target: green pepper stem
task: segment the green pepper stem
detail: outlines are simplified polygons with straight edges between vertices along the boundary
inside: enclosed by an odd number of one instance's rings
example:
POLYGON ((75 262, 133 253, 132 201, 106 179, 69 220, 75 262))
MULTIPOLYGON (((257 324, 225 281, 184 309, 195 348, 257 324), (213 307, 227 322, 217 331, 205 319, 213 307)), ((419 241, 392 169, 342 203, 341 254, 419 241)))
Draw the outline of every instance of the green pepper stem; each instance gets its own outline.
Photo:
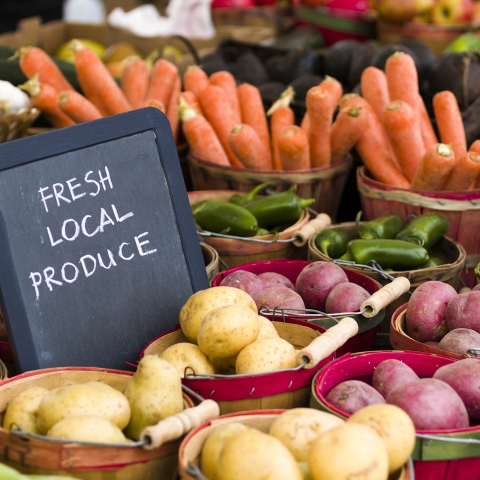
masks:
POLYGON ((323 254, 329 257, 330 257, 328 253, 328 248, 331 244, 331 241, 328 239, 322 239, 320 243, 320 249, 323 254))
POLYGON ((247 201, 253 200, 258 193, 264 189, 270 186, 274 186, 275 184, 271 182, 267 182, 260 184, 255 187, 247 193, 243 198, 247 201))
POLYGON ((308 207, 314 203, 316 199, 312 198, 300 198, 299 196, 299 203, 302 209, 304 209, 308 207))

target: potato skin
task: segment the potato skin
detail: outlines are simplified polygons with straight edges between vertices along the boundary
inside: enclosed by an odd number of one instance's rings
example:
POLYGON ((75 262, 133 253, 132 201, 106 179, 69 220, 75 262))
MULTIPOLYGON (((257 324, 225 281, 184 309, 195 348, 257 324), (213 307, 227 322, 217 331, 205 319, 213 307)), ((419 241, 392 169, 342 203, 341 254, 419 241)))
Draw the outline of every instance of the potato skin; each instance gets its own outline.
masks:
MULTIPOLYGON (((254 298, 258 311, 263 306, 265 306, 272 310, 278 307, 281 308, 286 309, 287 307, 301 310, 305 309, 305 305, 300 295, 290 288, 283 286, 273 286, 265 289, 255 296, 254 298)), ((300 313, 298 312, 292 311, 292 313, 300 313)))
POLYGON ((439 341, 449 330, 446 319, 446 312, 447 306, 452 299, 458 295, 454 288, 450 285, 439 281, 427 281, 416 288, 409 300, 406 312, 406 320, 407 332, 413 339, 423 343, 429 341, 439 341))
POLYGON ((480 334, 473 330, 468 328, 457 328, 447 333, 440 341, 437 347, 438 348, 443 350, 460 354, 465 354, 471 348, 480 348, 480 334))
POLYGON ((345 422, 345 424, 327 431, 319 436, 313 444, 310 452, 308 462, 312 478, 316 480, 348 480, 359 477, 363 480, 385 480, 388 476, 388 454, 383 440, 374 429, 369 426, 356 423, 345 422))
POLYGON ((219 286, 199 291, 191 295, 180 311, 179 316, 179 323, 184 334, 190 342, 197 343, 197 335, 199 327, 204 317, 212 310, 219 307, 229 305, 247 305, 257 314, 257 309, 253 298, 247 293, 237 288, 226 286, 219 286))
POLYGON ((359 312, 361 304, 371 296, 369 292, 359 285, 349 282, 338 283, 331 291, 326 298, 325 313, 359 312))
POLYGON ((258 318, 260 326, 260 330, 257 339, 258 340, 262 338, 276 338, 280 337, 273 323, 268 319, 260 315, 259 314, 258 318))
POLYGON ((238 354, 236 364, 236 373, 241 374, 256 373, 274 371, 284 369, 298 367, 295 348, 288 342, 281 338, 263 338, 252 343, 247 346, 238 354))
POLYGON ((253 297, 265 288, 263 281, 259 277, 253 273, 245 270, 236 270, 236 271, 227 276, 221 281, 220 286, 228 286, 240 289, 244 291, 253 297))
POLYGON ((269 433, 282 442, 292 453, 298 462, 306 462, 312 445, 318 436, 330 429, 343 424, 344 420, 332 414, 311 408, 293 408, 279 415, 270 426, 269 433))
POLYGON ((352 414, 361 408, 372 404, 385 403, 385 400, 382 395, 367 383, 357 380, 348 380, 338 384, 328 392, 325 398, 327 401, 347 415, 352 414))
POLYGON ((68 416, 85 415, 92 415, 104 417, 122 429, 128 424, 131 412, 130 406, 128 400, 122 393, 107 385, 100 382, 87 382, 80 384, 75 384, 56 388, 50 391, 42 400, 39 406, 37 417, 37 425, 38 429, 41 434, 46 434, 51 427, 59 421, 68 416))
POLYGON ((22 391, 13 398, 8 405, 5 414, 2 427, 9 431, 13 422, 22 430, 34 433, 39 433, 37 425, 37 416, 39 406, 42 400, 49 392, 47 389, 39 387, 33 387, 22 391))
POLYGON ((439 368, 435 373, 433 378, 444 381, 452 387, 460 397, 465 405, 470 418, 480 420, 480 360, 472 358, 465 358, 439 368))
POLYGON ((274 272, 265 272, 258 275, 258 276, 262 281, 265 289, 274 286, 284 286, 293 290, 295 290, 294 284, 285 276, 281 274, 274 272))
POLYGON ((448 304, 445 317, 449 329, 452 330, 460 328, 468 328, 480 333, 480 291, 473 291, 472 291, 460 294, 459 294, 448 304))
POLYGON ((374 371, 372 379, 372 385, 385 399, 389 392, 398 385, 404 384, 419 379, 418 375, 406 364, 396 359, 387 359, 379 364, 374 371))
POLYGON ((200 349, 197 345, 185 342, 181 342, 170 346, 161 353, 159 357, 174 365, 183 379, 186 367, 190 367, 187 373, 206 374, 214 374, 214 368, 211 361, 200 349))
POLYGON ((205 316, 198 331, 197 337, 198 345, 204 354, 211 358, 224 359, 236 356, 243 348, 257 339, 260 329, 257 312, 244 305, 230 305, 214 309, 205 316))
POLYGON ((406 384, 400 385, 393 389, 387 397, 387 403, 395 405, 403 409, 410 417, 414 423, 416 430, 439 430, 465 428, 469 426, 469 422, 467 410, 460 397, 451 386, 444 382, 435 378, 423 378, 406 384))
POLYGON ((395 405, 385 404, 368 405, 354 413, 347 421, 349 423, 358 423, 370 426, 378 433, 383 440, 387 449, 389 464, 389 472, 391 473, 401 468, 407 461, 414 449, 416 439, 415 436, 415 427, 410 417, 401 409, 395 405))

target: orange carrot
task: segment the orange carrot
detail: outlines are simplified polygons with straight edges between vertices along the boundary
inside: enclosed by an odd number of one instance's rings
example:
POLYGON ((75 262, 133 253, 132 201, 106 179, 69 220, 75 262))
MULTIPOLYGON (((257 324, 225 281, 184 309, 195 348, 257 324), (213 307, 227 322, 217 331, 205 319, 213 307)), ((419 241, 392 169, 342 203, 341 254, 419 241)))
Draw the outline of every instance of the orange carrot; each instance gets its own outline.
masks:
POLYGON ((433 100, 433 106, 436 120, 441 139, 443 143, 451 144, 456 158, 460 159, 461 156, 467 151, 466 136, 461 113, 455 95, 450 91, 443 91, 434 95, 433 100))
POLYGON ((43 112, 49 121, 54 127, 59 128, 75 125, 75 122, 61 110, 57 102, 58 94, 57 90, 53 87, 51 85, 39 82, 37 73, 32 78, 22 85, 19 85, 19 88, 25 91, 30 95, 33 105, 43 112))
POLYGON ((271 146, 273 169, 276 170, 282 170, 279 153, 278 142, 282 135, 283 130, 288 126, 293 125, 295 120, 293 111, 289 106, 294 96, 294 91, 292 87, 288 87, 274 103, 267 113, 267 116, 271 116, 270 122, 271 138, 271 146))
POLYGON ((332 126, 330 135, 331 153, 331 160, 332 164, 342 161, 348 153, 355 145, 363 131, 364 126, 364 122, 362 114, 362 107, 349 106, 340 110, 335 121, 332 126))
MULTIPOLYGON (((326 75, 324 79, 320 82, 318 86, 324 87, 327 92, 331 95, 335 106, 338 104, 343 94, 343 88, 340 82, 334 78, 330 76, 326 75)), ((310 119, 307 111, 305 113, 301 123, 301 128, 308 134, 310 126, 310 119)))
POLYGON ((127 58, 124 62, 124 66, 121 77, 121 87, 124 94, 133 109, 137 109, 146 98, 150 79, 150 71, 146 62, 142 59, 135 56, 127 58))
POLYGON ((396 158, 405 177, 411 182, 425 152, 424 145, 421 133, 419 120, 416 111, 408 104, 400 100, 396 100, 388 104, 383 110, 381 119, 384 125, 396 158))
POLYGON ((400 100, 408 104, 416 110, 419 92, 418 83, 418 76, 416 67, 413 58, 408 54, 398 51, 389 57, 386 62, 385 71, 389 94, 391 101, 400 100))
POLYGON ((185 91, 181 92, 181 96, 187 104, 193 107, 198 114, 203 115, 205 115, 204 114, 197 97, 196 96, 192 91, 185 91))
POLYGON ((150 82, 147 93, 146 98, 154 98, 161 101, 167 109, 178 73, 177 67, 172 63, 162 58, 157 59, 155 62, 151 74, 150 82))
POLYGON ((442 187, 442 190, 447 191, 456 191, 467 190, 473 182, 475 182, 480 173, 480 154, 473 152, 467 152, 458 159, 456 164, 450 173, 442 187))
POLYGON ((73 120, 77 123, 81 123, 102 118, 102 116, 98 109, 86 98, 76 91, 64 91, 59 94, 57 102, 61 110, 73 120))
POLYGON ((19 58, 19 66, 26 77, 30 79, 36 74, 38 74, 38 80, 43 84, 47 83, 53 87, 58 91, 73 91, 74 89, 65 77, 59 68, 49 55, 43 50, 37 47, 22 47, 15 53, 19 58))
POLYGON ((194 65, 190 65, 186 70, 183 77, 183 82, 184 90, 192 91, 198 99, 204 89, 207 88, 210 83, 210 81, 206 73, 198 66, 194 65))
POLYGON ((301 128, 294 125, 290 125, 284 129, 281 136, 278 141, 278 148, 282 170, 299 170, 310 169, 310 158, 308 136, 301 128))
MULTIPOLYGON (((480 154, 480 140, 475 140, 470 147, 468 151, 473 152, 480 154)), ((472 188, 476 189, 480 189, 480 175, 479 175, 473 185, 472 188)))
POLYGON ((78 80, 89 100, 97 106, 102 113, 103 108, 109 115, 119 114, 131 110, 130 106, 122 91, 106 68, 100 58, 90 49, 83 46, 80 42, 73 40, 72 43, 75 50, 75 58, 74 63, 76 68, 78 80), (95 95, 93 98, 89 98, 88 91, 95 95), (103 106, 101 108, 96 102, 103 106))
POLYGON ((425 152, 422 158, 419 166, 411 182, 411 188, 416 190, 431 191, 440 190, 456 163, 455 155, 450 145, 440 143, 429 147, 425 152))
POLYGON ((243 164, 247 168, 258 170, 272 170, 270 158, 266 150, 264 145, 255 131, 249 124, 238 124, 233 127, 228 136, 228 142, 230 147, 237 157, 243 164))
POLYGON ((179 123, 178 110, 178 104, 179 98, 181 91, 181 80, 179 75, 177 74, 176 80, 173 89, 171 97, 168 105, 166 114, 171 126, 173 136, 176 144, 177 144, 178 140, 178 127, 179 123))
POLYGON ((342 107, 352 106, 362 106, 362 116, 364 116, 364 128, 360 137, 355 146, 365 165, 375 179, 388 185, 408 189, 410 184, 397 165, 391 150, 390 144, 382 123, 373 110, 369 103, 363 98, 356 95, 344 96, 340 103, 342 107))
POLYGON ((213 128, 221 143, 226 153, 231 165, 238 168, 244 168, 243 164, 235 155, 231 149, 228 142, 228 135, 235 124, 228 99, 223 89, 215 85, 210 85, 200 93, 199 101, 206 118, 213 128))
POLYGON ((429 147, 438 143, 438 139, 434 130, 427 110, 422 96, 418 93, 417 104, 417 112, 420 121, 421 131, 425 149, 429 148, 429 147))
POLYGON ((146 99, 140 104, 138 108, 151 107, 157 108, 158 109, 165 113, 165 107, 162 102, 156 99, 146 99))
POLYGON ((361 88, 362 96, 368 101, 379 118, 382 118, 382 111, 390 102, 390 98, 386 76, 383 71, 373 66, 369 66, 362 72, 361 79, 361 88))
POLYGON ((270 146, 270 138, 267 118, 265 112, 260 92, 256 86, 245 83, 237 87, 237 91, 242 119, 242 122, 249 125, 254 128, 268 153, 270 159, 270 163, 272 163, 270 146))
POLYGON ((312 168, 325 167, 331 164, 331 156, 330 135, 333 116, 336 105, 332 96, 323 86, 312 87, 307 93, 306 100, 306 107, 310 120, 309 137, 310 159, 312 168))
POLYGON ((210 83, 218 86, 222 88, 225 92, 229 101, 234 118, 236 124, 242 123, 242 120, 237 91, 237 86, 236 81, 234 77, 230 72, 226 71, 220 71, 210 75, 210 83))
POLYGON ((195 109, 186 103, 182 97, 180 97, 179 104, 179 115, 182 122, 182 130, 193 154, 218 165, 231 166, 228 158, 214 130, 206 118, 196 113, 195 109))

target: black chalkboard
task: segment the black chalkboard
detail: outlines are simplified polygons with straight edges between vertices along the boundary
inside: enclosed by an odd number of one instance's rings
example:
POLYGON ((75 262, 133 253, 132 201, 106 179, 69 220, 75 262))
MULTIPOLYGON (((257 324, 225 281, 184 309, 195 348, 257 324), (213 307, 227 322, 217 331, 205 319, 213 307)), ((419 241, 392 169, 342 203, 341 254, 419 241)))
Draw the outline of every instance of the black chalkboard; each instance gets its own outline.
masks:
POLYGON ((192 293, 208 287, 208 280, 169 123, 164 114, 152 107, 138 110, 0 145, 0 282, 1 306, 6 318, 7 330, 19 371, 66 366, 91 366, 126 369, 125 362, 136 362, 142 348, 156 336, 175 327, 181 307, 192 293))

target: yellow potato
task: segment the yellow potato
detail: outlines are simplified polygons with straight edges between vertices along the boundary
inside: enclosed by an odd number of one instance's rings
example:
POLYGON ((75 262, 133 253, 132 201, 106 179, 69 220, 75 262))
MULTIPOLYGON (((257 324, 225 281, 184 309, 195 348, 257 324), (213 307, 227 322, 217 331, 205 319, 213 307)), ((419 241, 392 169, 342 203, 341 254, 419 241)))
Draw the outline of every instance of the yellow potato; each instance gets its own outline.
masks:
POLYGON ((124 435, 122 431, 108 419, 101 417, 92 415, 69 416, 56 423, 47 433, 48 437, 64 439, 74 441, 79 441, 105 443, 125 443, 130 441, 124 435))
POLYGON ((161 353, 159 357, 171 363, 178 371, 183 379, 187 368, 187 374, 211 374, 215 373, 214 367, 211 361, 200 349, 197 345, 185 342, 181 342, 170 346, 161 353))
POLYGON ((303 475, 293 455, 281 442, 274 437, 255 429, 251 428, 230 438, 226 443, 218 460, 216 475, 218 480, 303 480, 303 475))
POLYGON ((276 338, 280 337, 272 322, 266 318, 262 316, 258 315, 258 319, 260 323, 260 331, 258 336, 257 339, 258 340, 262 338, 276 338))
POLYGON ((389 404, 377 404, 364 407, 354 413, 347 421, 367 425, 373 428, 380 436, 383 440, 387 449, 389 460, 389 471, 393 472, 399 469, 405 464, 412 453, 415 445, 415 427, 413 422, 407 413, 399 407, 389 404))
POLYGON ((386 480, 388 476, 388 455, 384 442, 375 430, 366 425, 346 422, 342 425, 328 430, 322 434, 313 442, 308 459, 309 470, 313 480, 350 480, 354 478, 365 480, 386 480))
POLYGON ((203 320, 198 331, 197 337, 198 345, 203 352, 211 358, 218 358, 223 359, 236 356, 245 346, 255 341, 258 336, 260 330, 260 326, 257 313, 252 311, 247 305, 229 305, 228 306, 220 307, 210 311, 203 320))
POLYGON ((39 406, 41 401, 49 392, 47 389, 39 387, 31 387, 21 392, 12 399, 8 405, 4 416, 3 427, 8 430, 15 424, 14 428, 18 427, 23 430, 34 433, 39 433, 37 426, 37 415, 39 406))
POLYGON ((295 408, 286 411, 280 415, 274 420, 269 429, 269 433, 281 441, 293 454, 298 462, 306 462, 313 442, 317 439, 320 434, 332 428, 342 425, 344 420, 332 414, 311 408, 295 408))
POLYGON ((243 374, 273 371, 297 367, 298 365, 295 348, 288 342, 281 338, 263 338, 252 343, 246 346, 237 356, 236 368, 237 374, 243 374))
POLYGON ((38 429, 41 434, 46 434, 52 426, 67 416, 90 415, 100 416, 109 420, 121 429, 125 428, 129 421, 131 412, 128 400, 122 393, 106 384, 99 382, 88 382, 80 384, 75 384, 56 388, 50 391, 42 400, 39 406, 37 418, 37 425, 38 429))
POLYGON ((241 432, 251 428, 239 422, 232 422, 217 427, 208 436, 202 448, 200 462, 200 466, 203 474, 210 480, 217 480, 216 470, 219 458, 226 443, 229 439, 241 432))
POLYGON ((246 305, 257 314, 257 307, 252 297, 244 291, 237 288, 225 286, 218 286, 197 292, 189 297, 189 298, 182 308, 179 315, 179 320, 182 331, 189 341, 197 344, 197 333, 200 325, 203 319, 209 311, 222 306, 231 305, 246 305))

